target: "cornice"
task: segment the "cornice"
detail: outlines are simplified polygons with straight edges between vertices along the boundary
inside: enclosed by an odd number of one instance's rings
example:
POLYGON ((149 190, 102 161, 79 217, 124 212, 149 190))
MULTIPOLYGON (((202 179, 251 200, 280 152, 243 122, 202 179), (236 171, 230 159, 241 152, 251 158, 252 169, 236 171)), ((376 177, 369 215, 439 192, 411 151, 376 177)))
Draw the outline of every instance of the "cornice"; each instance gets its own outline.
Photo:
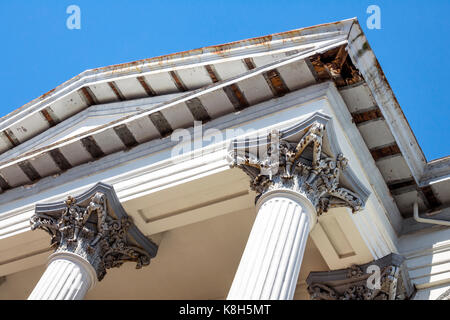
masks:
MULTIPOLYGON (((203 147, 203 157, 193 158, 191 153, 178 157, 176 168, 167 152, 176 144, 168 138, 148 142, 134 148, 132 152, 120 152, 107 156, 100 161, 96 161, 73 168, 58 176, 46 178, 29 187, 18 188, 13 192, 7 192, 0 195, 0 209, 2 213, 0 220, 0 239, 29 230, 28 220, 33 213, 33 205, 37 202, 46 202, 59 201, 62 194, 82 192, 98 181, 103 181, 114 186, 121 202, 126 201, 202 176, 230 169, 227 159, 228 140, 219 145, 214 144, 203 147), (177 171, 173 172, 174 167, 177 171)), ((255 121, 262 127, 267 119, 293 107, 301 107, 312 104, 328 104, 327 100, 334 104, 340 96, 333 83, 323 83, 288 94, 283 97, 256 105, 242 111, 238 114, 229 114, 204 125, 204 132, 209 128, 216 128, 220 130, 248 125, 255 121)), ((367 229, 367 225, 360 225, 360 232, 364 233, 369 232, 370 247, 375 248, 385 241, 389 242, 388 237, 380 236, 377 231, 367 229)), ((263 129, 284 128, 295 125, 295 119, 275 124, 263 129)), ((369 172, 370 168, 363 160, 358 159, 360 166, 369 172)), ((371 181, 374 173, 365 176, 373 188, 376 182, 371 181)), ((375 211, 369 219, 382 220, 382 216, 378 217, 375 211)), ((380 255, 386 250, 382 249, 372 249, 380 255)), ((382 222, 377 222, 378 228, 387 228, 382 222)), ((364 154, 363 149, 359 149, 358 155, 364 154)), ((345 104, 337 106, 343 109, 345 104)), ((193 128, 187 130, 193 132, 193 128)))
POLYGON ((242 56, 254 56, 287 51, 298 50, 302 48, 313 47, 318 43, 322 44, 339 39, 344 40, 355 18, 351 19, 283 32, 261 37, 233 42, 226 44, 201 48, 192 50, 133 62, 88 70, 65 82, 56 88, 7 115, 0 119, 0 131, 4 130, 22 118, 24 114, 29 114, 37 112, 59 99, 86 85, 104 82, 114 79, 121 79, 161 72, 165 72, 179 68, 210 64, 232 60, 242 59, 242 56))
POLYGON ((416 182, 419 183, 424 172, 427 161, 417 141, 385 76, 358 22, 355 20, 349 33, 348 46, 348 52, 354 64, 362 74, 374 97, 408 165, 416 182))

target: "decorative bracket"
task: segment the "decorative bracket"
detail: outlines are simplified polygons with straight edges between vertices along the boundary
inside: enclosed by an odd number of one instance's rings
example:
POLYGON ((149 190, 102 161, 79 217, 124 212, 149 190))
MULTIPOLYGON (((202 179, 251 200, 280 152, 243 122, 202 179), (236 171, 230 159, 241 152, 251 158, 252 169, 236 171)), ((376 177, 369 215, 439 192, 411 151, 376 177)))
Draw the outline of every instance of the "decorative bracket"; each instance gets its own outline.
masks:
POLYGON ((70 196, 63 202, 48 204, 36 204, 35 213, 30 220, 32 230, 39 228, 51 234, 51 245, 55 248, 55 252, 71 252, 79 255, 86 259, 96 270, 98 281, 102 280, 106 273, 106 269, 120 266, 127 261, 136 262, 136 269, 150 264, 150 259, 156 256, 157 250, 157 245, 143 235, 133 223, 131 217, 127 215, 116 195, 113 187, 103 183, 98 183, 92 188, 77 197, 70 196))

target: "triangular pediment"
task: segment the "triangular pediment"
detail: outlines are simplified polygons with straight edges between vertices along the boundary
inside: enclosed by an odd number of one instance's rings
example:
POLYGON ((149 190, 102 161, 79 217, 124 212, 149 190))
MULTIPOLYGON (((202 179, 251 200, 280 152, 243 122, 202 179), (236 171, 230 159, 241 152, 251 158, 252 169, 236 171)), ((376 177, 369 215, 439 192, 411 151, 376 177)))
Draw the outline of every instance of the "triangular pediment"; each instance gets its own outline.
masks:
POLYGON ((37 136, 6 152, 0 155, 0 162, 9 160, 22 154, 32 152, 49 146, 53 144, 59 144, 76 136, 79 136, 95 130, 100 127, 105 126, 117 120, 137 113, 143 110, 149 110, 159 104, 177 96, 177 94, 169 94, 161 96, 135 100, 128 102, 120 102, 96 105, 89 107, 72 116, 53 127, 49 128, 37 136))

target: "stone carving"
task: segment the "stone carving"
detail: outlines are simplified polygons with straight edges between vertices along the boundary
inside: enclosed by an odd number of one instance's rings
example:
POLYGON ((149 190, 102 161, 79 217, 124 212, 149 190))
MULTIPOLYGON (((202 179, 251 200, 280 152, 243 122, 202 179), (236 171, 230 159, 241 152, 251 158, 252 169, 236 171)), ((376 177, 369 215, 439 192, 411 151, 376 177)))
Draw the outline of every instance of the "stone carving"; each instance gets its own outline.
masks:
POLYGON ((364 276, 364 271, 362 270, 360 266, 356 265, 352 265, 348 270, 347 278, 357 278, 362 276, 363 274, 364 276))
POLYGON ((289 189, 300 193, 307 197, 316 208, 318 214, 326 212, 329 208, 347 206, 351 208, 353 212, 359 211, 363 206, 363 202, 357 194, 341 186, 340 179, 341 172, 347 168, 348 161, 342 154, 338 154, 336 158, 326 156, 322 151, 322 143, 325 125, 316 121, 309 128, 297 144, 281 139, 280 131, 272 131, 268 138, 269 142, 266 156, 258 157, 248 152, 239 153, 236 149, 232 150, 233 165, 242 168, 251 178, 251 189, 256 191, 260 195, 271 190, 280 189, 289 189), (308 146, 312 146, 310 160, 306 159, 303 155, 308 146))
POLYGON ((80 203, 70 195, 59 210, 50 209, 50 204, 48 210, 37 210, 30 220, 32 231, 38 228, 47 232, 52 236, 51 245, 59 252, 70 252, 80 255, 90 262, 96 271, 98 280, 102 280, 106 273, 106 269, 120 266, 127 261, 135 262, 138 269, 149 264, 151 259, 156 253, 156 245, 139 233, 142 237, 138 241, 128 234, 131 227, 135 236, 138 231, 134 226, 131 218, 125 214, 116 217, 110 214, 107 194, 97 191, 80 203), (148 247, 146 251, 143 247, 148 247))
POLYGON ((412 291, 407 279, 402 273, 402 269, 403 257, 393 254, 391 254, 377 261, 361 266, 351 266, 350 268, 327 272, 312 272, 307 278, 308 288, 311 299, 316 300, 401 300, 408 299, 411 295, 412 291), (376 275, 363 272, 371 265, 376 265, 380 268, 379 281, 379 286, 376 285, 376 275))

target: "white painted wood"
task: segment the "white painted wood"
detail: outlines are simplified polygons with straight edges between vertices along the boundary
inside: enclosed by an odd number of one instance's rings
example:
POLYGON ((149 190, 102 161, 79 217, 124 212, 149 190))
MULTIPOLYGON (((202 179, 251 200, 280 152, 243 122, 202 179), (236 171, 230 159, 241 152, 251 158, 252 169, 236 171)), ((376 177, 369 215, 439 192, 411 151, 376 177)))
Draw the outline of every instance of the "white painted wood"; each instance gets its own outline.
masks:
MULTIPOLYGON (((38 149, 51 144, 88 130, 103 125, 127 115, 138 112, 140 110, 148 110, 163 102, 175 98, 181 94, 170 94, 168 95, 158 96, 133 100, 105 104, 93 105, 67 119, 48 129, 41 134, 27 141, 12 149, 0 154, 0 161, 4 161, 21 155, 32 150, 38 149)), ((145 125, 145 130, 151 131, 150 135, 158 132, 151 124, 149 118, 143 118, 139 121, 144 121, 145 125)), ((142 125, 142 122, 137 121, 129 125, 130 127, 142 125)))
MULTIPOLYGON (((342 97, 339 93, 334 83, 330 83, 327 93, 327 97, 332 107, 330 111, 337 124, 340 124, 340 129, 336 128, 336 134, 344 133, 344 140, 349 143, 350 150, 345 150, 345 154, 349 159, 353 158, 348 153, 355 153, 359 165, 352 164, 352 169, 361 168, 362 170, 356 173, 360 179, 364 176, 370 184, 373 194, 378 199, 374 200, 375 212, 367 210, 372 217, 372 222, 380 220, 381 228, 386 230, 386 243, 393 242, 390 246, 392 252, 397 252, 395 243, 397 238, 401 231, 402 218, 398 208, 373 158, 359 131, 354 123, 342 97), (383 211, 383 215, 379 214, 383 211)), ((359 229, 364 236, 363 229, 372 232, 369 223, 369 228, 359 229)), ((375 255, 373 259, 378 259, 384 256, 375 255)), ((341 146, 343 141, 338 141, 341 146)), ((369 235, 368 239, 373 238, 369 235)))
POLYGON ((96 281, 96 273, 92 266, 84 259, 74 254, 64 253, 56 253, 51 256, 46 270, 27 300, 82 300, 90 288, 93 287, 96 281))
POLYGON ((357 126, 361 134, 364 139, 364 141, 369 149, 377 147, 394 143, 395 139, 389 129, 385 120, 381 119, 379 120, 375 120, 367 121, 357 126))
POLYGON ((286 192, 277 192, 261 199, 258 203, 259 209, 246 246, 227 299, 232 300, 289 300, 293 297, 309 232, 315 223, 316 217, 315 210, 306 198, 286 192))
POLYGON ((367 39, 364 34, 359 24, 353 24, 349 33, 348 48, 348 53, 354 64, 361 73, 369 87, 394 137, 416 181, 419 182, 427 163, 424 155, 418 144, 410 127, 380 67, 373 52, 368 45, 367 39))
POLYGON ((421 230, 402 236, 399 241, 400 252, 406 259, 406 267, 412 282, 418 290, 424 292, 418 292, 415 299, 433 299, 437 293, 442 291, 441 287, 450 285, 450 239, 450 228, 442 226, 436 226, 434 227, 421 230))
MULTIPOLYGON (((151 113, 159 111, 163 112, 168 119, 169 123, 174 127, 173 123, 177 124, 185 117, 192 117, 186 107, 182 109, 182 106, 185 101, 193 99, 217 90, 220 90, 226 86, 240 82, 248 82, 250 78, 261 77, 264 72, 310 57, 318 52, 314 50, 309 50, 304 52, 288 57, 280 61, 270 64, 266 66, 254 69, 244 74, 219 83, 192 91, 180 97, 158 105, 154 108, 150 110, 143 110, 132 116, 127 116, 107 125, 102 125, 87 133, 82 133, 66 140, 30 153, 19 159, 15 159, 7 162, 0 163, 0 170, 6 167, 16 165, 20 162, 26 160, 31 160, 50 150, 58 147, 61 148, 64 146, 75 143, 83 138, 91 135, 94 136, 99 133, 113 127, 123 124, 127 124, 143 117, 147 117, 151 113), (183 117, 179 116, 180 111, 186 114, 183 117), (175 109, 178 104, 181 108, 175 109)), ((338 47, 345 44, 345 41, 336 41, 321 50, 327 50, 338 47)), ((255 103, 264 96, 264 90, 258 90, 258 93, 253 92, 254 94, 255 103)), ((193 119, 189 122, 189 126, 192 125, 193 119)), ((181 127, 185 121, 179 123, 181 127)), ((267 98, 272 96, 267 95, 267 98)))

